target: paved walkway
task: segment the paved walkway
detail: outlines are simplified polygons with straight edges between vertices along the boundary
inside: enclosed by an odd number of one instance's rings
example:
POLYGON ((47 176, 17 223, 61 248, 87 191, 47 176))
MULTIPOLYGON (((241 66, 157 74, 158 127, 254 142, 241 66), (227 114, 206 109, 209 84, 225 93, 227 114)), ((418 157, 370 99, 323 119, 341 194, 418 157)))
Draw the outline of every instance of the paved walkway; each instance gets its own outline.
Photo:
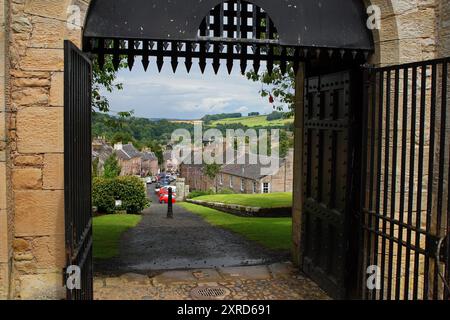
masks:
POLYGON ((168 271, 155 276, 148 276, 140 274, 125 274, 119 277, 97 276, 94 282, 94 299, 99 300, 200 300, 314 300, 322 300, 329 299, 327 295, 311 281, 297 272, 289 263, 279 263, 266 266, 230 267, 211 269, 198 269, 178 271, 168 271), (198 295, 197 292, 219 292, 221 296, 215 297, 198 295))
POLYGON ((122 236, 119 257, 101 263, 97 262, 94 269, 97 273, 120 274, 128 272, 147 273, 151 271, 198 268, 214 268, 234 266, 267 264, 289 260, 289 252, 282 253, 269 250, 254 242, 250 241, 238 234, 210 225, 197 215, 193 214, 178 206, 174 205, 174 219, 166 219, 167 205, 160 205, 151 187, 149 194, 153 202, 150 208, 144 211, 141 221, 138 226, 129 230, 122 236))
POLYGON ((94 286, 95 299, 120 300, 183 300, 212 298, 195 294, 195 292, 220 292, 223 294, 213 299, 234 300, 280 300, 327 299, 326 295, 312 281, 297 272, 288 261, 290 254, 271 251, 235 233, 212 226, 199 217, 178 206, 174 206, 174 220, 166 219, 167 205, 159 205, 152 188, 149 193, 153 201, 151 208, 145 211, 139 224, 125 233, 121 240, 119 257, 100 263, 96 262, 94 286))

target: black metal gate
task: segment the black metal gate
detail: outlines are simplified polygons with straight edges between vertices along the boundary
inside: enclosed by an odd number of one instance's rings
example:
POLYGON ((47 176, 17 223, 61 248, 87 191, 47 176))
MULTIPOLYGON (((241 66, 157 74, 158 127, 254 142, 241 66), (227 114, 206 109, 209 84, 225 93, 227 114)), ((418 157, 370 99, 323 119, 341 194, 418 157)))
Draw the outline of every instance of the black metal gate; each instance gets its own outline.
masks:
POLYGON ((305 97, 304 128, 305 133, 304 162, 304 188, 305 198, 303 210, 302 236, 303 240, 302 251, 302 270, 330 294, 333 298, 342 299, 347 297, 349 285, 347 279, 349 269, 350 231, 352 208, 352 175, 353 159, 355 154, 354 113, 352 99, 353 88, 352 83, 352 73, 348 71, 310 78, 306 80, 305 97))
MULTIPOLYGON (((64 93, 64 163, 65 185, 65 217, 66 251, 67 267, 72 266, 80 270, 79 286, 72 289, 67 286, 67 299, 82 300, 88 300, 93 298, 92 236, 91 173, 91 72, 92 68, 90 59, 85 56, 76 46, 69 41, 65 41, 65 65, 64 70, 65 74, 64 93)), ((72 285, 77 285, 76 279, 74 279, 72 285)))
POLYGON ((449 197, 450 169, 450 145, 449 75, 448 70, 450 58, 395 66, 368 69, 365 86, 366 102, 364 115, 362 181, 361 247, 361 294, 367 299, 449 299, 449 260, 450 202, 449 197))

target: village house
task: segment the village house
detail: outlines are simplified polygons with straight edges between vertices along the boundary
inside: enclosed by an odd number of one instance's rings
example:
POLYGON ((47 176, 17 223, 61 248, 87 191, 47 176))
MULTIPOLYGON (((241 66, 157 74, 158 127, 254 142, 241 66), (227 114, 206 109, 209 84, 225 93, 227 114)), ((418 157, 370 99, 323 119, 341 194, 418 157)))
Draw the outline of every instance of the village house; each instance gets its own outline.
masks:
POLYGON ((144 177, 150 175, 155 175, 158 173, 159 169, 158 159, 154 153, 149 151, 143 152, 138 151, 131 143, 125 145, 120 142, 114 145, 115 153, 118 159, 119 164, 121 167, 121 176, 139 176, 144 177))
POLYGON ((140 154, 142 154, 142 159, 141 176, 145 177, 148 176, 154 176, 158 174, 160 170, 159 169, 159 164, 157 156, 152 152, 150 151, 144 151, 140 154))
POLYGON ((107 159, 114 153, 114 149, 108 144, 104 138, 97 138, 93 140, 92 145, 92 155, 93 165, 97 165, 97 174, 101 176, 104 172, 104 164, 107 159))
POLYGON ((292 148, 284 159, 276 159, 279 164, 272 174, 263 174, 261 170, 265 167, 261 163, 269 163, 267 157, 259 156, 261 161, 255 164, 250 164, 249 160, 242 161, 238 159, 232 163, 225 164, 221 169, 215 180, 204 175, 205 165, 201 164, 186 164, 182 163, 180 166, 180 176, 186 179, 186 185, 189 185, 191 190, 200 190, 204 191, 211 190, 231 190, 236 193, 242 193, 246 194, 261 193, 292 192, 293 184, 293 151, 292 148), (245 162, 245 164, 240 163, 245 162))
POLYGON ((165 172, 169 172, 174 173, 178 172, 179 168, 179 163, 177 159, 173 157, 172 152, 172 150, 168 150, 163 153, 164 160, 164 168, 165 172))

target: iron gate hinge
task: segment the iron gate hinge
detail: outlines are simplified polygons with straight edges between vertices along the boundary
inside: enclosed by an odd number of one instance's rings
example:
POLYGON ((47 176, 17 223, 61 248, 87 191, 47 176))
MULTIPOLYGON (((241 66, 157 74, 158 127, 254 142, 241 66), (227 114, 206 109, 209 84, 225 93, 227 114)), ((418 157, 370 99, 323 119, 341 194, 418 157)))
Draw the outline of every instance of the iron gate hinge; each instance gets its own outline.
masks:
POLYGON ((440 261, 444 261, 446 260, 447 252, 447 241, 444 241, 446 237, 442 238, 432 235, 428 235, 426 238, 426 251, 428 255, 436 259, 436 257, 440 261))

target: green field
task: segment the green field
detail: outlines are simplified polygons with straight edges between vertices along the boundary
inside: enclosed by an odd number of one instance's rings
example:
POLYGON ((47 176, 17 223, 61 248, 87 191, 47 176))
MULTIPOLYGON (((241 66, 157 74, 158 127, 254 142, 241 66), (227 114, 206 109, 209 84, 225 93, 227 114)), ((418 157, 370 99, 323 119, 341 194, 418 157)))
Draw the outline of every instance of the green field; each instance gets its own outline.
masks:
POLYGON ((226 125, 235 124, 239 124, 244 125, 248 127, 270 127, 283 126, 288 124, 293 123, 293 118, 287 119, 282 119, 271 121, 267 121, 267 115, 263 115, 261 116, 246 117, 238 118, 233 118, 223 119, 211 122, 211 126, 215 126, 219 124, 226 125))
POLYGON ((189 211, 202 217, 207 222, 215 226, 230 230, 242 235, 250 240, 255 241, 268 248, 274 250, 289 251, 291 248, 292 222, 292 218, 263 218, 241 217, 221 212, 220 211, 189 203, 179 203, 179 205, 189 211))
POLYGON ((119 254, 119 241, 122 234, 129 229, 136 226, 141 221, 141 216, 137 215, 119 214, 113 214, 96 217, 93 218, 93 256, 97 259, 107 259, 115 257, 119 254))
POLYGON ((203 196, 197 197, 193 200, 198 200, 228 204, 233 204, 245 206, 264 208, 291 207, 292 205, 292 193, 273 193, 269 194, 222 194, 203 196))

